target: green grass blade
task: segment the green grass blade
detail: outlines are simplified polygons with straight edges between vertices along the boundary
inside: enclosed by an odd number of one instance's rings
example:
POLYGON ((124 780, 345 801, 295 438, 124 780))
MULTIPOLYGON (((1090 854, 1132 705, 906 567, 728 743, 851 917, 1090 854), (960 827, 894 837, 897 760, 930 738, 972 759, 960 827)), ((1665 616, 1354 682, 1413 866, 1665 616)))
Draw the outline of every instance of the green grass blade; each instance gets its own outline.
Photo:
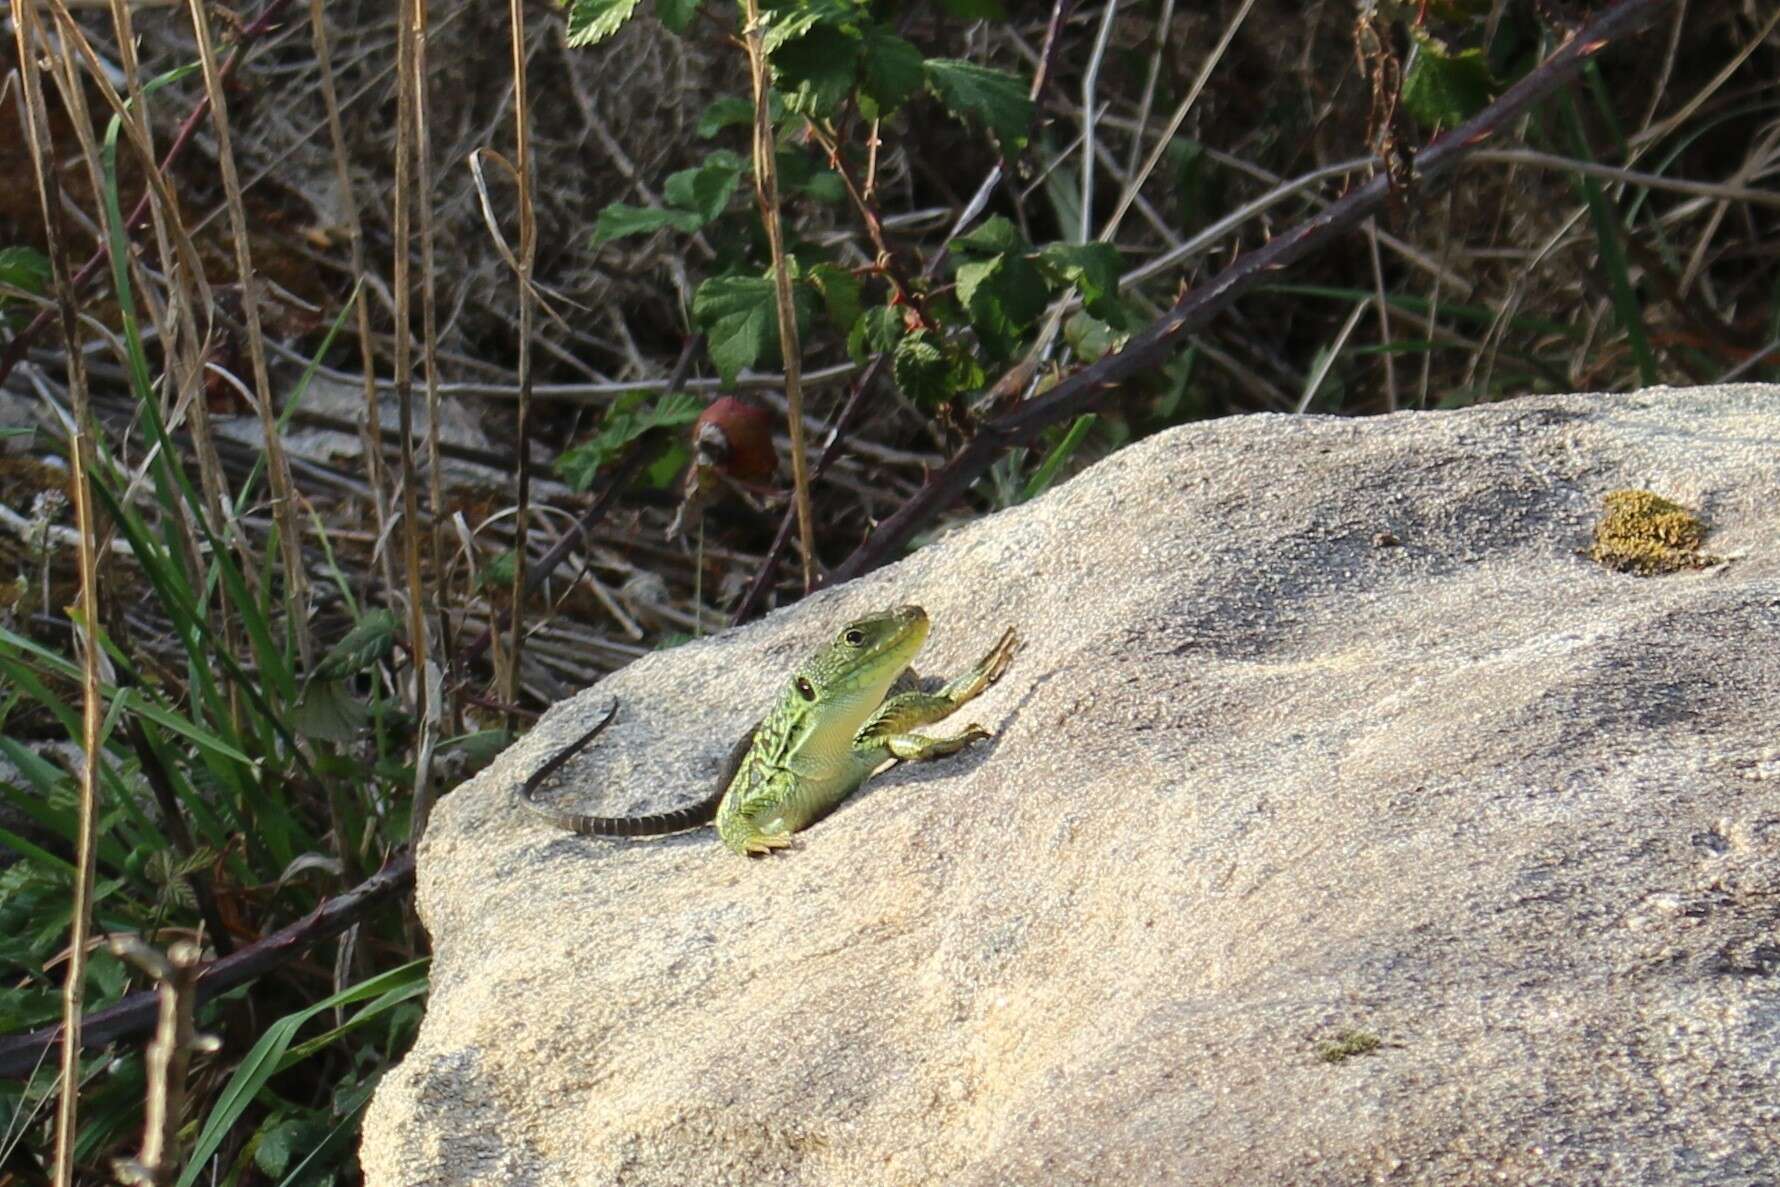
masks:
POLYGON ((240 1120, 271 1076, 289 1066, 284 1059, 298 1030, 313 1016, 340 1006, 405 990, 417 983, 425 986, 427 960, 413 962, 367 980, 273 1022, 243 1060, 216 1101, 199 1134, 185 1168, 177 1182, 178 1187, 192 1187, 233 1126, 240 1120))
POLYGON ((1054 479, 1058 470, 1083 441, 1098 419, 1097 414, 1087 413, 1076 418, 1060 442, 1047 455, 1028 481, 1021 496, 1022 502, 1032 499, 1046 490, 1054 479))

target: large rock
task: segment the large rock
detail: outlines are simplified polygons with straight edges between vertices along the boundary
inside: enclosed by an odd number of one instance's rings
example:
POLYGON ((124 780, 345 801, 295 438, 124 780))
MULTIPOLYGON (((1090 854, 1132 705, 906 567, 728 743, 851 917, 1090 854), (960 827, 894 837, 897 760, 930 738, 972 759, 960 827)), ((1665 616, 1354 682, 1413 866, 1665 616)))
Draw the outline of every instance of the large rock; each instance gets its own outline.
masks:
POLYGON ((1182 427, 1125 449, 1045 498, 958 530, 898 565, 741 631, 644 659, 567 705, 439 809, 420 859, 419 906, 437 949, 429 1011, 414 1051, 383 1083, 367 1120, 362 1159, 369 1184, 766 1184, 1773 1183, 1780 1171, 1780 388, 1746 387, 1525 400, 1468 411, 1355 420, 1258 416, 1182 427), (999 736, 957 758, 886 774, 778 857, 744 861, 703 832, 657 842, 596 841, 556 832, 514 806, 513 788, 615 694, 623 711, 558 794, 583 811, 663 808, 701 795, 731 739, 759 713, 795 661, 851 614, 913 600, 934 617, 924 668, 957 670, 1013 623, 1028 641, 1003 680, 939 733, 978 719, 999 736), (1649 579, 1606 571, 1584 555, 1606 492, 1646 487, 1703 513, 1720 567, 1649 579))

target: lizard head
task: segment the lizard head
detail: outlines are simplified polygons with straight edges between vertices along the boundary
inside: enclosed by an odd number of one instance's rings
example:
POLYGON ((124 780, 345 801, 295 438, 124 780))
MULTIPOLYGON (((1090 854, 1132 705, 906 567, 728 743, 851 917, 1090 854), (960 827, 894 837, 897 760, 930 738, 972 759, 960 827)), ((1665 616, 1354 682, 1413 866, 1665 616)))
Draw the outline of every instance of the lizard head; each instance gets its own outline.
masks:
POLYGON ((843 704, 857 706, 860 722, 876 708, 893 682, 908 667, 928 636, 930 621, 921 606, 904 605, 850 622, 797 670, 792 683, 793 694, 808 703, 840 709, 843 704))

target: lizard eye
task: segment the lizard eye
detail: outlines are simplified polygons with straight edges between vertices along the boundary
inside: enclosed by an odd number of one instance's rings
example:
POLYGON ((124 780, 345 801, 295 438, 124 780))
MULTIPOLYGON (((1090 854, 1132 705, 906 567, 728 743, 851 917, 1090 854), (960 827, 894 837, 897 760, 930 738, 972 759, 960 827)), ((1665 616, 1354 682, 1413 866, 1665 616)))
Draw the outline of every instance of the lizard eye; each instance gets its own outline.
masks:
POLYGON ((814 701, 816 697, 816 692, 811 682, 806 677, 798 677, 795 682, 795 687, 800 696, 807 701, 814 701))
POLYGON ((843 638, 846 643, 852 646, 859 646, 863 644, 864 640, 864 634, 859 628, 850 628, 844 633, 843 638))

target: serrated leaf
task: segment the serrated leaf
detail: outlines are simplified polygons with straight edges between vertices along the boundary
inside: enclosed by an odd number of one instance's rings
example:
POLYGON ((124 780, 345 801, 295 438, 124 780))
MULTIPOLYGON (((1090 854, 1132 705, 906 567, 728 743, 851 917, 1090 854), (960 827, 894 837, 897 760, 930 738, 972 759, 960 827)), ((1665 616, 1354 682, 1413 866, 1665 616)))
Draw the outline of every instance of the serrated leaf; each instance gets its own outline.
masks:
POLYGON ((867 119, 877 119, 896 110, 921 88, 923 81, 923 56, 913 44, 874 25, 867 28, 863 36, 859 83, 859 103, 862 116, 867 119))
POLYGON ((786 106, 792 111, 814 118, 824 118, 836 114, 851 92, 855 84, 862 47, 857 35, 832 26, 821 25, 782 45, 771 57, 777 88, 784 94, 786 106))
POLYGON ((867 353, 881 353, 893 350, 901 339, 906 327, 903 309, 896 306, 875 306, 864 311, 854 325, 848 344, 849 353, 856 361, 862 361, 867 353))
MULTIPOLYGON (((777 361, 779 354, 779 333, 774 282, 769 278, 753 276, 724 276, 705 280, 694 293, 693 316, 706 335, 708 352, 725 383, 733 383, 741 371, 763 360, 777 361)), ((793 285, 793 304, 801 335, 813 310, 814 296, 808 285, 793 285)))
POLYGON ((1043 311, 1047 297, 1047 288, 1037 268, 1021 254, 1006 253, 989 258, 960 264, 956 269, 957 293, 985 350, 994 358, 1004 358, 1012 353, 1022 332, 1043 311))
POLYGON ((852 272, 837 265, 822 262, 810 270, 809 279, 821 295, 829 321, 841 334, 848 334, 861 316, 861 282, 852 272))
POLYGON ((847 0, 804 0, 776 12, 770 17, 762 42, 764 51, 771 56, 787 43, 800 39, 819 27, 829 27, 845 31, 854 37, 859 33, 858 21, 863 12, 860 6, 847 0))
POLYGON ((655 0, 655 9, 657 17, 664 26, 676 34, 683 34, 690 25, 698 7, 698 0, 655 0))
POLYGON ((950 368, 943 352, 926 331, 918 331, 907 336, 897 345, 892 360, 892 374, 897 385, 910 400, 921 406, 931 406, 945 400, 951 394, 947 379, 950 368))
POLYGON ((644 208, 621 203, 612 203, 603 209, 598 216, 592 239, 592 246, 596 248, 617 239, 634 235, 651 233, 666 227, 689 233, 698 230, 705 221, 694 211, 659 208, 644 208))
POLYGON ((567 43, 571 46, 594 46, 615 34, 635 13, 639 0, 569 0, 567 7, 567 43))
MULTIPOLYGON (((47 288, 50 277, 50 268, 48 258, 31 248, 23 246, 0 248, 0 283, 36 295, 41 295, 47 288)), ((0 303, 8 299, 0 293, 0 303)))
POLYGON ((359 674, 388 655, 393 649, 396 638, 400 632, 400 620, 392 610, 378 609, 366 613, 328 652, 311 674, 311 679, 340 679, 359 674))
POLYGON ((973 119, 985 125, 994 135, 1006 156, 1025 148, 1033 114, 1033 106, 1027 94, 1027 85, 1011 74, 955 59, 929 59, 924 64, 927 85, 954 116, 973 119))
POLYGON ((1419 38, 1420 50, 1404 81, 1402 95, 1403 108, 1425 127, 1453 127, 1467 119, 1489 103, 1496 89, 1481 49, 1473 48, 1452 55, 1434 38, 1419 38))
POLYGON ((971 256, 985 257, 1007 253, 1019 253, 1027 250, 1027 245, 1014 224, 1004 216, 994 216, 985 220, 968 232, 952 240, 950 246, 953 253, 971 256))
POLYGON ((671 206, 697 214, 703 223, 708 223, 723 213, 735 191, 745 167, 739 155, 725 150, 721 150, 710 155, 701 165, 671 174, 664 184, 664 197, 671 206))
POLYGON ((748 126, 752 124, 754 110, 751 102, 745 99, 731 96, 717 99, 702 111, 696 125, 696 132, 699 137, 708 139, 724 129, 733 126, 748 126))
POLYGON ((1063 283, 1072 286, 1080 293, 1086 306, 1097 313, 1116 292, 1122 264, 1118 250, 1110 244, 1097 242, 1085 244, 1053 243, 1040 251, 1040 260, 1063 283))

